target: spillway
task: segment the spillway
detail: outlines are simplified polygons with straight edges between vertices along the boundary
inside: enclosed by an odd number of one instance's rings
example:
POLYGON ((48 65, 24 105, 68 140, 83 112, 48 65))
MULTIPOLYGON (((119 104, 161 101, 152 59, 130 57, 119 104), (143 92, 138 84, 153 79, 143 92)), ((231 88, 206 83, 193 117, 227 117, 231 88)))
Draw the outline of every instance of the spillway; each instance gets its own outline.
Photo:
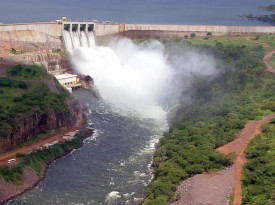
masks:
POLYGON ((65 46, 68 52, 70 53, 74 50, 73 49, 72 39, 69 31, 65 30, 63 32, 65 44, 65 46))
POLYGON ((66 42, 64 42, 67 52, 72 53, 74 49, 81 47, 95 47, 96 45, 95 35, 94 35, 93 31, 86 32, 84 31, 80 31, 80 33, 77 31, 70 32, 66 30, 63 31, 64 41, 66 42))
POLYGON ((96 46, 95 37, 93 32, 88 32, 89 46, 90 47, 95 47, 96 46))
POLYGON ((74 49, 81 47, 80 46, 80 38, 77 31, 73 31, 72 34, 73 43, 74 49))
POLYGON ((86 31, 81 31, 80 34, 80 43, 81 47, 89 47, 87 36, 85 32, 86 31))

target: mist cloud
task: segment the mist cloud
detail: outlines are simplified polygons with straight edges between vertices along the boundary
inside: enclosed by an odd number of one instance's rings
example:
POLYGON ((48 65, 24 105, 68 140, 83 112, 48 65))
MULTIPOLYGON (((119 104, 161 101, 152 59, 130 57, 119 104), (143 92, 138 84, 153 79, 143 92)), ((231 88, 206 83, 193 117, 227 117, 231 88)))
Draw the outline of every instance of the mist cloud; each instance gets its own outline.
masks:
POLYGON ((89 75, 93 77, 96 85, 102 97, 106 100, 120 107, 153 117, 157 117, 159 115, 163 115, 164 111, 160 106, 165 104, 170 106, 174 106, 182 95, 183 91, 190 89, 193 76, 211 76, 217 73, 216 64, 214 58, 204 53, 191 49, 183 47, 174 47, 172 52, 167 52, 162 44, 155 40, 137 45, 128 39, 122 38, 112 42, 109 47, 81 48, 76 49, 72 54, 72 62, 76 70, 83 74, 89 75))

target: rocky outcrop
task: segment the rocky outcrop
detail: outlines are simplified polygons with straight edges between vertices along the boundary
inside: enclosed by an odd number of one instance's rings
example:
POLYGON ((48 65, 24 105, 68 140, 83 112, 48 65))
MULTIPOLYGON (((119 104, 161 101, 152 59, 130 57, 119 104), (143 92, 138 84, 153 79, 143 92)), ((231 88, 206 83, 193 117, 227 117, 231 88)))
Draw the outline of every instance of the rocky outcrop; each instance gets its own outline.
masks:
POLYGON ((16 196, 20 194, 24 191, 25 191, 34 186, 39 182, 39 179, 37 175, 36 171, 29 167, 25 167, 23 170, 22 184, 17 185, 15 184, 10 183, 1 178, 0 179, 0 204, 4 203, 4 202, 12 197, 16 196))
POLYGON ((61 112, 57 113, 53 108, 46 108, 42 115, 38 110, 27 113, 22 117, 18 118, 15 119, 16 123, 16 128, 13 129, 15 130, 10 130, 10 134, 8 136, 5 141, 0 143, 0 152, 3 152, 24 141, 31 138, 36 134, 42 132, 40 131, 49 130, 53 130, 57 128, 64 127, 64 126, 69 127, 72 123, 73 125, 72 119, 75 119, 68 117, 72 115, 73 114, 69 111, 61 112))

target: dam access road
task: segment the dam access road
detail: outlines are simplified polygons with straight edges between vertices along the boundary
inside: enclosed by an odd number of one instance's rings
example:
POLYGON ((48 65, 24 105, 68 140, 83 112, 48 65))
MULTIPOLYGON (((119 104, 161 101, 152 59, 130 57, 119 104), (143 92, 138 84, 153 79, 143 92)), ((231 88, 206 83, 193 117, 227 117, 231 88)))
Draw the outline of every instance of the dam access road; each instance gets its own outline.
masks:
MULTIPOLYGON (((181 197, 180 199, 170 204, 173 205, 178 205, 187 204, 192 205, 201 204, 224 205, 228 205, 229 201, 229 197, 233 190, 234 199, 233 200, 233 205, 242 205, 242 187, 243 167, 247 160, 245 154, 245 150, 248 148, 249 144, 253 138, 262 133, 261 126, 264 124, 269 123, 271 119, 275 118, 275 114, 271 114, 258 121, 249 121, 239 133, 235 139, 235 140, 217 149, 220 153, 226 154, 235 153, 236 157, 233 166, 229 167, 224 170, 221 170, 216 173, 204 174, 199 174, 192 177, 182 182, 178 188, 177 187, 177 192, 180 193, 181 197)), ((266 66, 268 72, 275 74, 275 70, 269 62, 269 59, 275 54, 275 50, 271 50, 269 53, 264 56, 263 61, 266 66)), ((246 39, 251 42, 258 43, 251 40, 249 36, 245 36, 246 39)), ((262 45, 266 47, 266 45, 262 45)))

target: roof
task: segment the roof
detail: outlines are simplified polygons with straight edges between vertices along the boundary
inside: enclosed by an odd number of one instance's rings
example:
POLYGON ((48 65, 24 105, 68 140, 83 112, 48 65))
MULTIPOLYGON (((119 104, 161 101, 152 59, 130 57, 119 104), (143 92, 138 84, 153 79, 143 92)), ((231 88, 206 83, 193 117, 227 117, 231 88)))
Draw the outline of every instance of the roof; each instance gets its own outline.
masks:
POLYGON ((56 75, 54 76, 59 80, 68 78, 77 77, 77 75, 70 74, 68 73, 64 73, 66 74, 56 75))
POLYGON ((74 136, 75 134, 75 132, 69 132, 64 135, 65 136, 74 136))

